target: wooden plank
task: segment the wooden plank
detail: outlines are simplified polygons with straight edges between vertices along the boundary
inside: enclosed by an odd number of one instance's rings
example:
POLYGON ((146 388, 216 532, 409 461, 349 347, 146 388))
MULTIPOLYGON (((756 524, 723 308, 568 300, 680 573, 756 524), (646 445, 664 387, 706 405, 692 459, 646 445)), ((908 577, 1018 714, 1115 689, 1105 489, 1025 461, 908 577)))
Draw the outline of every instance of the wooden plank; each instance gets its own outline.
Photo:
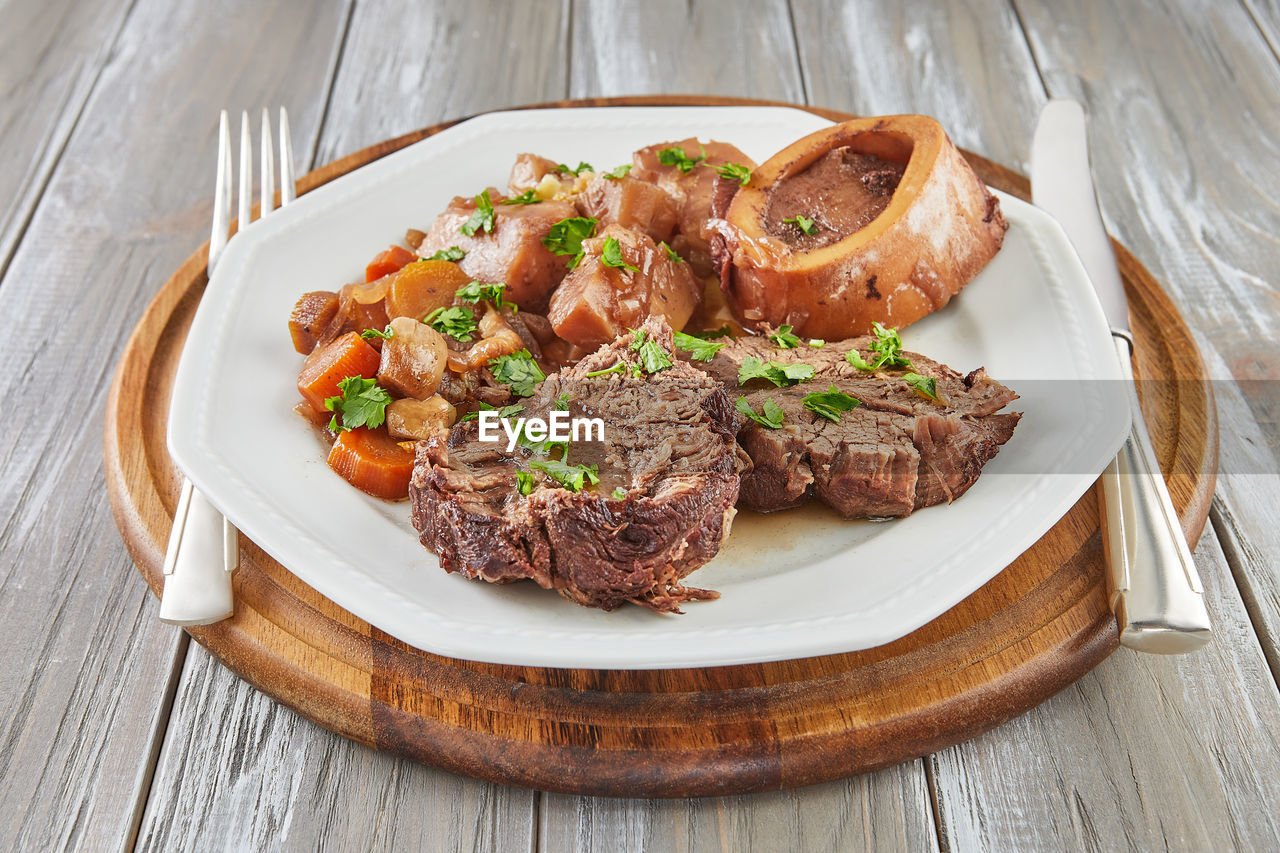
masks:
POLYGON ((153 789, 138 839, 139 850, 199 849, 215 843, 228 849, 351 850, 532 850, 532 792, 481 784, 377 751, 317 728, 233 676, 197 645, 188 655, 153 789))
POLYGON ((573 8, 571 97, 607 96, 651 93, 731 95, 802 102, 806 99, 797 64, 788 4, 783 0, 753 0, 737 3, 688 3, 683 0, 626 0, 609 4, 577 1, 573 8))
POLYGON ((811 850, 836 851, 868 849, 914 851, 937 850, 938 840, 927 804, 926 781, 917 761, 848 780, 787 791, 744 796, 679 800, 610 799, 543 794, 539 824, 539 849, 550 851, 597 851, 640 850, 653 851, 712 850, 750 851, 811 850))
MULTIPOLYGON (((0 655, 6 688, 0 702, 0 807, 9 818, 0 827, 0 848, 126 847, 133 836, 167 714, 170 688, 184 645, 179 631, 156 622, 154 601, 132 567, 110 516, 101 471, 102 409, 113 364, 142 309, 169 271, 207 235, 217 106, 257 105, 287 94, 322 89, 345 16, 335 7, 299 19, 285 10, 271 13, 245 1, 211 17, 198 5, 142 0, 129 18, 13 259, 0 294, 0 328, 20 332, 0 336, 0 392, 6 401, 6 426, 0 444, 0 616, 6 636, 0 655), (219 57, 218 75, 194 57, 219 57)), ((295 112, 295 131, 301 141, 314 137, 319 106, 295 112)), ((93 15, 87 7, 67 13, 93 15)))
POLYGON ((101 71, 130 6, 130 0, 85 3, 71 0, 35 3, 0 2, 0 19, 6 23, 0 30, 0 150, 5 152, 5 168, 0 171, 0 279, 101 71))

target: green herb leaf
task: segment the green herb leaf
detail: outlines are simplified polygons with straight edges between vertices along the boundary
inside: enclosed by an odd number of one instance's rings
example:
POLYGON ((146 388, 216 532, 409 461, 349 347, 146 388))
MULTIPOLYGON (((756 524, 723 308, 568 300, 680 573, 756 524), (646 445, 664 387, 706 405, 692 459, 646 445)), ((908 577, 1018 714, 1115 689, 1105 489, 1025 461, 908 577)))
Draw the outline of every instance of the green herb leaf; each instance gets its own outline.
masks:
POLYGON ((628 329, 633 335, 633 340, 628 348, 633 351, 639 351, 644 344, 647 336, 646 330, 642 329, 638 330, 634 329, 628 329))
POLYGON ((873 371, 883 367, 912 369, 911 361, 900 355, 903 343, 896 329, 887 328, 878 322, 873 322, 873 329, 875 339, 867 345, 867 350, 874 354, 869 362, 856 350, 850 350, 846 355, 846 360, 857 369, 865 371, 873 371))
POLYGON ((677 263, 681 263, 685 260, 677 253, 664 241, 659 243, 659 246, 664 249, 669 259, 677 263))
POLYGON ((478 419, 479 415, 481 411, 493 411, 497 412, 500 419, 510 418, 524 410, 524 404, 516 404, 505 406, 500 408, 481 401, 478 410, 468 413, 461 418, 460 422, 478 419))
POLYGON ((562 220, 551 226, 547 236, 542 239, 543 245, 555 254, 573 256, 568 269, 576 268, 583 254, 582 242, 593 235, 598 220, 590 217, 571 217, 562 220))
POLYGON ((496 308, 509 307, 514 311, 518 311, 518 307, 513 303, 505 301, 502 295, 507 285, 501 282, 491 283, 485 283, 474 280, 455 292, 455 297, 464 302, 477 303, 484 300, 492 301, 496 308))
POLYGON ((591 378, 617 373, 621 373, 625 372, 624 362, 619 361, 612 365, 611 367, 586 373, 584 377, 591 378))
POLYGON ((477 231, 482 230, 488 233, 492 233, 494 226, 494 210, 486 188, 482 193, 475 195, 476 209, 465 223, 459 229, 461 233, 467 236, 474 236, 477 231))
POLYGON ((451 246, 446 249, 439 250, 423 260, 442 260, 454 262, 462 260, 465 256, 466 252, 457 246, 451 246))
POLYGON ((393 401, 387 391, 378 386, 374 379, 368 379, 358 376, 352 376, 342 380, 337 384, 342 395, 329 397, 325 401, 325 409, 336 413, 329 422, 329 428, 336 432, 348 430, 363 426, 373 428, 381 426, 385 420, 385 408, 393 401), (337 419, 340 413, 342 422, 337 419))
POLYGON ((692 335, 677 331, 673 333, 674 344, 678 349, 688 352, 693 360, 710 362, 726 343, 714 343, 692 335))
POLYGON ((639 350, 640 361, 645 371, 650 374, 654 374, 672 367, 673 363, 669 353, 665 350, 655 341, 651 339, 643 343, 639 350))
POLYGON ((784 421, 784 413, 781 407, 771 399, 766 399, 762 405, 761 413, 756 412, 744 396, 740 396, 737 401, 736 407, 739 412, 753 421, 768 429, 777 429, 781 427, 784 421))
POLYGON ((785 219, 782 222, 794 224, 806 235, 813 235, 817 230, 814 219, 806 217, 802 215, 798 215, 794 217, 785 219))
POLYGON ((751 169, 743 165, 735 163, 728 163, 726 164, 713 167, 718 174, 726 180, 735 180, 739 182, 741 186, 746 186, 749 182, 752 173, 751 169))
POLYGON ((687 333, 690 335, 705 340, 711 340, 724 337, 733 337, 732 329, 729 325, 725 325, 715 330, 707 331, 698 331, 687 333))
POLYGON ((625 499, 627 493, 625 489, 619 487, 614 489, 611 495, 614 499, 620 500, 625 499))
POLYGON ((808 346, 815 348, 820 348, 825 346, 826 342, 825 339, 813 338, 808 341, 808 346))
POLYGON ((769 335, 769 340, 773 341, 779 348, 786 349, 796 348, 800 346, 801 342, 800 338, 792 333, 793 325, 783 325, 779 327, 777 332, 769 335))
POLYGON ((903 377, 904 381, 919 394, 936 402, 940 402, 936 387, 937 378, 931 377, 926 377, 913 372, 908 372, 903 377))
POLYGON ((556 168, 558 172, 569 174, 576 176, 583 172, 594 172, 594 168, 588 163, 584 161, 580 161, 577 167, 573 168, 563 163, 558 164, 556 168))
POLYGON ((553 406, 554 410, 561 411, 569 411, 569 404, 574 398, 567 392, 562 392, 557 398, 553 406))
POLYGON ((623 164, 610 171, 603 173, 603 178, 610 180, 619 180, 628 175, 632 168, 632 164, 623 164))
POLYGON ((572 492, 580 492, 587 484, 594 485, 599 482, 598 470, 597 466, 576 465, 553 459, 533 459, 529 463, 530 468, 541 471, 572 492))
POLYGON ((534 477, 529 471, 516 470, 515 476, 517 492, 521 495, 527 496, 531 493, 534 487, 534 477))
POLYGON ((446 308, 437 308, 425 317, 422 322, 430 326, 442 334, 447 334, 462 342, 470 342, 472 334, 478 329, 472 309, 461 306, 453 306, 446 308))
POLYGON ((675 146, 659 150, 658 159, 660 164, 678 167, 682 173, 688 173, 700 163, 706 159, 705 147, 703 147, 701 156, 694 158, 689 158, 681 147, 675 146))
POLYGON ((531 188, 515 196, 502 200, 499 204, 506 205, 527 205, 539 203, 541 200, 535 195, 535 190, 531 188))
POLYGON ((489 361, 489 366, 498 381, 509 386, 513 394, 522 397, 532 396, 538 384, 547 378, 528 350, 525 349, 515 353, 498 357, 489 361))
POLYGON ((850 411, 861 405, 861 401, 839 390, 833 383, 826 392, 816 392, 807 394, 803 399, 803 405, 819 416, 836 423, 841 422, 841 413, 850 411))
POLYGON ((389 323, 384 330, 380 331, 372 328, 363 330, 360 334, 360 337, 365 340, 371 340, 376 338, 384 340, 391 339, 394 335, 394 331, 389 323))
POLYGON ((608 235, 604 240, 601 257, 602 263, 607 266, 622 269, 633 272, 639 272, 639 268, 629 264, 622 258, 620 245, 617 239, 608 235))
POLYGON ((816 372, 812 365, 799 362, 794 363, 764 362, 756 356, 746 356, 739 366, 739 381, 740 385, 755 379, 765 379, 779 387, 791 386, 812 379, 816 372))

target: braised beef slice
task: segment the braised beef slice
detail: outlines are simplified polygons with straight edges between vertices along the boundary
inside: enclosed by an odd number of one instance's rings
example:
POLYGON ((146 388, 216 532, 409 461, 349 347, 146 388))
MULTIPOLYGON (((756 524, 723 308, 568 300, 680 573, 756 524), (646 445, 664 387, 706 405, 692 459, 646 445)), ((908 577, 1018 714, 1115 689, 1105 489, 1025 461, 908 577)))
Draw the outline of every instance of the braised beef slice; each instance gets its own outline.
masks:
MULTIPOLYGON (((480 443, 476 420, 456 425, 447 438, 419 442, 411 488, 412 518, 424 545, 438 554, 445 570, 495 583, 529 579, 578 603, 609 610, 629 601, 663 612, 677 611, 684 601, 717 597, 716 593, 683 585, 683 578, 716 555, 731 526, 744 458, 734 441, 739 425, 733 406, 719 384, 682 361, 656 374, 634 373, 638 358, 630 332, 569 368, 550 376, 524 404, 523 416, 546 416, 566 393, 571 417, 601 417, 605 422, 605 441, 573 442, 568 462, 598 466, 600 483, 575 494, 528 465, 534 457, 526 447, 507 453, 505 436, 500 443, 480 443), (536 485, 528 496, 518 494, 515 473, 531 469, 536 485), (622 362, 626 371, 595 377, 585 375, 622 362), (626 496, 613 498, 616 488, 626 496)), ((664 323, 650 319, 643 330, 670 353, 671 331, 664 323)))

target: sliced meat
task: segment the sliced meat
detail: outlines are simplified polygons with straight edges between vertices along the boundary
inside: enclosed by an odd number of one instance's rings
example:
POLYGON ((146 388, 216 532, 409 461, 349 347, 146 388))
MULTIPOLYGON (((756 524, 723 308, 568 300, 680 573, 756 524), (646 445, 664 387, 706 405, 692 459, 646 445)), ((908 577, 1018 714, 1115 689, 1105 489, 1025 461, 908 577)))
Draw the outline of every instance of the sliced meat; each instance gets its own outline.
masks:
POLYGON ((542 244, 551 227, 560 220, 578 215, 575 206, 569 202, 547 201, 524 205, 502 205, 503 196, 491 187, 488 192, 494 207, 494 229, 492 233, 478 231, 471 237, 459 231, 477 209, 474 198, 456 197, 436 219, 418 249, 419 256, 428 257, 435 252, 456 245, 467 252, 457 266, 474 279, 487 282, 504 282, 508 285, 504 296, 526 310, 541 311, 545 309, 549 295, 567 271, 568 257, 555 255, 542 244))
POLYGON ((612 340, 628 329, 638 327, 649 315, 663 317, 674 329, 682 329, 701 300, 702 286, 694 277, 687 263, 675 260, 647 236, 615 225, 583 243, 583 258, 552 295, 548 316, 557 335, 572 344, 593 347, 612 340), (635 270, 605 264, 602 254, 607 239, 618 241, 621 259, 635 270))
POLYGON ((657 185, 671 196, 679 207, 678 235, 672 238, 671 246, 690 262, 699 278, 710 275, 713 270, 708 241, 707 223, 711 216, 712 199, 717 175, 714 166, 735 163, 754 169, 756 164, 739 149, 731 144, 712 140, 704 144, 693 138, 674 142, 665 142, 643 148, 634 153, 631 177, 657 185), (674 147, 680 148, 689 159, 705 158, 687 172, 674 165, 663 165, 659 160, 660 151, 674 147))
MULTIPOLYGON (((445 570, 495 583, 529 579, 583 605, 610 610, 628 601, 664 612, 676 611, 685 601, 718 597, 716 593, 685 586, 682 579, 716 555, 730 528, 744 460, 733 439, 739 421, 723 389, 707 375, 676 359, 670 368, 650 375, 643 369, 630 332, 567 370, 551 375, 525 403, 521 416, 546 416, 565 394, 570 417, 601 417, 605 423, 604 440, 571 442, 568 463, 596 465, 600 483, 573 492, 529 465, 539 457, 523 446, 508 453, 505 443, 479 442, 477 421, 459 423, 447 437, 419 442, 411 488, 412 518, 424 545, 438 554, 445 570), (516 471, 532 471, 535 483, 527 496, 517 490, 516 471), (623 371, 590 378, 586 374, 623 364, 623 371)), ((667 352, 671 352, 671 329, 656 319, 645 323, 643 332, 667 352)))
POLYGON ((586 185, 585 189, 575 198, 582 215, 598 219, 601 227, 612 225, 645 233, 656 242, 669 241, 679 221, 680 208, 668 193, 654 183, 638 180, 628 175, 620 178, 611 178, 597 173, 586 185))
POLYGON ((742 480, 740 502, 761 512, 788 509, 815 497, 847 517, 902 517, 921 507, 956 500, 976 482, 984 466, 1011 436, 1021 415, 996 413, 1018 396, 977 369, 966 376, 917 353, 904 353, 917 374, 935 379, 940 403, 923 397, 904 382, 902 368, 868 374, 847 363, 845 353, 857 346, 862 352, 872 339, 865 337, 815 348, 780 349, 765 338, 743 338, 726 345, 703 369, 723 383, 732 397, 743 396, 757 413, 770 399, 784 410, 783 427, 774 430, 747 420, 737 438, 753 464, 742 480), (780 389, 759 379, 740 387, 737 368, 747 356, 783 363, 803 362, 816 368, 814 380, 780 389), (803 406, 806 394, 827 391, 831 385, 862 402, 835 424, 803 406))

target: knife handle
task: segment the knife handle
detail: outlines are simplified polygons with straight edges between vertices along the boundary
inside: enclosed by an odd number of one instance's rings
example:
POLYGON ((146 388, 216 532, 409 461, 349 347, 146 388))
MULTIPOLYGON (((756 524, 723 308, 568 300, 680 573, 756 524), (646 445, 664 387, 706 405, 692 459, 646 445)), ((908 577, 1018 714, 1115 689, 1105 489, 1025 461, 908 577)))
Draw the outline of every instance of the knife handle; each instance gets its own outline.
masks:
POLYGON ((159 616, 162 622, 179 625, 204 625, 230 618, 234 610, 231 576, 238 562, 238 542, 236 529, 185 479, 175 514, 164 566, 164 584, 159 616))
MULTIPOLYGON (((1211 626, 1203 595, 1203 588, 1146 429, 1134 383, 1130 382, 1131 433, 1117 456, 1100 477, 1101 514, 1111 604, 1117 618, 1121 644, 1140 651, 1165 654, 1187 653, 1203 647, 1211 637, 1211 626)), ((1130 343, 1116 336, 1117 352, 1128 376, 1132 376, 1130 343)))

